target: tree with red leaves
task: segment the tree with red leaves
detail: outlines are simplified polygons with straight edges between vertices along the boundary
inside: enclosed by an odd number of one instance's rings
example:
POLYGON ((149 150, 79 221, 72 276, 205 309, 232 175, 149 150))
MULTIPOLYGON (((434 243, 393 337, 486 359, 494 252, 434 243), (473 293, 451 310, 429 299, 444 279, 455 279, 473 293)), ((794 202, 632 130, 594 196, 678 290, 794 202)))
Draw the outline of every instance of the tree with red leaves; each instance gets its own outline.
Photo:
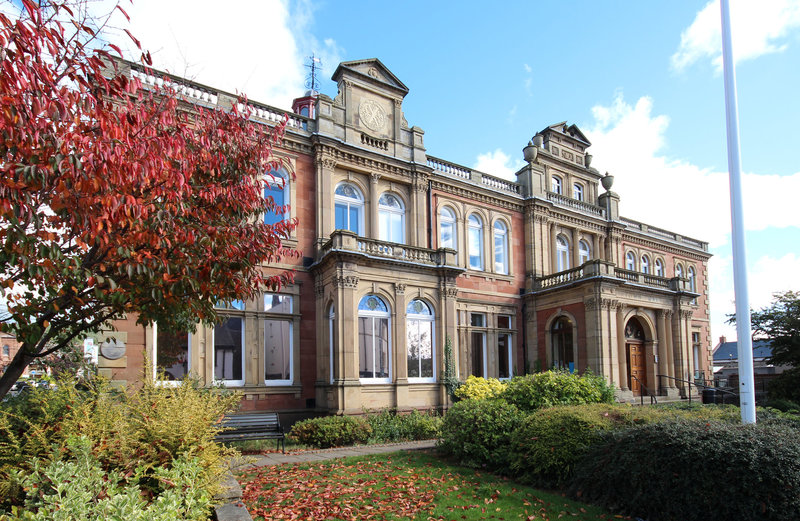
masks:
MULTIPOLYGON (((23 345, 0 379, 0 399, 32 361, 69 346, 87 334, 107 329, 113 320, 135 313, 142 325, 156 321, 165 329, 193 329, 198 322, 215 322, 215 302, 248 299, 267 288, 277 288, 291 280, 291 273, 265 270, 265 266, 297 253, 281 244, 297 223, 290 219, 267 225, 261 215, 285 210, 264 197, 264 183, 278 165, 271 148, 282 135, 283 126, 272 129, 252 123, 234 106, 230 111, 212 110, 187 104, 175 90, 147 87, 122 73, 111 53, 122 55, 118 48, 97 39, 97 26, 65 1, 40 3, 22 0, 24 12, 17 20, 0 13, 0 283, 9 312, 0 319, 2 331, 14 334, 23 345)), ((142 58, 150 66, 149 53, 142 58)))

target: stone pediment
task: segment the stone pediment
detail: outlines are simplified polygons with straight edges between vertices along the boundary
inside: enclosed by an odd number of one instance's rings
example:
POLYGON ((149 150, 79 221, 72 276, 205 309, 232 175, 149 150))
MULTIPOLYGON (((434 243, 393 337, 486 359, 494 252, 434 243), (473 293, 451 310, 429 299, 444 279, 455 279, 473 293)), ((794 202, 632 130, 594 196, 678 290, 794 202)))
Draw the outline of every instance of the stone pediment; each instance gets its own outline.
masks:
POLYGON ((567 125, 567 121, 565 121, 548 126, 538 134, 544 134, 550 132, 556 132, 565 136, 568 136, 582 143, 587 147, 591 145, 589 140, 575 124, 567 125))
POLYGON ((359 60, 340 63, 333 75, 332 79, 338 83, 343 80, 352 79, 356 79, 379 88, 390 90, 404 98, 409 91, 408 88, 384 65, 376 58, 359 60))

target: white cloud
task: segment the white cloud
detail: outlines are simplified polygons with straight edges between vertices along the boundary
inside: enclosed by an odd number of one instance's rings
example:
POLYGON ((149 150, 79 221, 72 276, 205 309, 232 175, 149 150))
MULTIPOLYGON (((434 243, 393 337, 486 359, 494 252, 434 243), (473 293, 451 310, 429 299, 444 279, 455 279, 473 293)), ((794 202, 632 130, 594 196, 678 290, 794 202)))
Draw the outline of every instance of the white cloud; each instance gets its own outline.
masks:
MULTIPOLYGON (((207 0, 174 0, 167 2, 152 0, 139 0, 125 7, 131 18, 129 29, 151 53, 156 67, 226 91, 244 93, 254 100, 288 109, 292 100, 305 92, 305 82, 308 72, 304 66, 308 56, 314 53, 323 60, 323 73, 319 78, 325 82, 343 53, 334 40, 328 39, 321 43, 312 37, 309 27, 313 19, 313 7, 306 1, 273 0, 254 3, 241 0, 233 0, 221 8, 218 2, 207 0)), ((119 15, 114 21, 117 28, 115 40, 125 44, 127 58, 136 59, 138 55, 120 28, 127 26, 119 15)))
MULTIPOLYGON (((733 0, 730 4, 732 44, 734 57, 737 62, 753 59, 759 56, 783 51, 787 47, 786 37, 790 32, 800 27, 800 0, 772 0, 765 2, 733 0)), ((721 48, 721 15, 718 0, 713 0, 698 12, 692 24, 682 33, 680 46, 671 59, 672 67, 677 70, 682 70, 700 60, 709 59, 718 71, 722 68, 721 48)))
POLYGON ((511 180, 516 180, 515 173, 525 164, 521 159, 513 160, 499 148, 494 151, 478 155, 476 162, 472 167, 473 169, 493 176, 511 180))
MULTIPOLYGON (((723 324, 725 314, 733 312, 732 261, 729 253, 730 219, 728 177, 727 172, 717 172, 677 159, 667 157, 663 152, 669 119, 666 115, 653 115, 653 100, 643 96, 633 106, 626 102, 622 94, 618 93, 610 106, 593 107, 594 123, 584 130, 593 145, 591 151, 598 152, 592 164, 602 172, 607 170, 615 175, 614 191, 620 194, 620 211, 625 216, 692 237, 709 241, 711 249, 719 253, 709 261, 713 334, 734 337, 733 329, 723 324)), ((788 176, 744 174, 743 181, 745 227, 749 230, 774 230, 787 227, 800 228, 800 214, 796 208, 796 194, 800 193, 800 172, 788 176)), ((793 255, 773 259, 766 251, 750 268, 751 307, 761 307, 768 304, 773 292, 789 289, 791 284, 800 287, 800 259, 793 255)))

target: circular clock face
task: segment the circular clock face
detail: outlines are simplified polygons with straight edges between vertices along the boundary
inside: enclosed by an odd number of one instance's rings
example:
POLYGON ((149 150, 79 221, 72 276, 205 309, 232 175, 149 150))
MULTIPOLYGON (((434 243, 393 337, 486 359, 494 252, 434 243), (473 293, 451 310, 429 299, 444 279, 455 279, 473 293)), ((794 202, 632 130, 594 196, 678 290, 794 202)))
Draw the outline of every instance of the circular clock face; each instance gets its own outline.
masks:
POLYGON ((359 115, 362 124, 371 130, 376 131, 382 130, 386 121, 386 116, 382 108, 373 100, 366 100, 361 102, 359 109, 359 115))

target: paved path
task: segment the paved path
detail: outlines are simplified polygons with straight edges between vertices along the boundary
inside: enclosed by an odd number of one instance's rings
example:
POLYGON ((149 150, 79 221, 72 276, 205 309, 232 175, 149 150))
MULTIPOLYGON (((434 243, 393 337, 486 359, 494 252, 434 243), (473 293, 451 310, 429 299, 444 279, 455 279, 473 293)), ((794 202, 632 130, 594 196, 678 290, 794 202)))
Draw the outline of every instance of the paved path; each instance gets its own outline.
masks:
POLYGON ((291 452, 284 454, 279 452, 245 456, 243 461, 232 466, 237 470, 287 463, 303 463, 323 461, 339 458, 402 451, 427 449, 435 447, 435 440, 417 441, 375 445, 368 445, 319 450, 311 450, 291 452))

